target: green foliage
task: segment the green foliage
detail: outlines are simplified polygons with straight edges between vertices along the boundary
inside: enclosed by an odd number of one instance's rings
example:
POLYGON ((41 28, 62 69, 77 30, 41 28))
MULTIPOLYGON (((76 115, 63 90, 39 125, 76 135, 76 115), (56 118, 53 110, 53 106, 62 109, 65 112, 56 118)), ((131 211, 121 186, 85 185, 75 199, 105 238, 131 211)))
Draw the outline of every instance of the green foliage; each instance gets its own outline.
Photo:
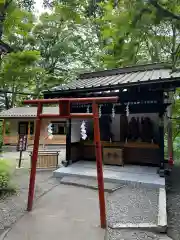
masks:
POLYGON ((32 79, 36 73, 34 70, 34 63, 38 60, 40 56, 39 52, 35 51, 27 50, 28 51, 18 52, 13 52, 6 55, 2 58, 1 66, 0 79, 1 88, 3 88, 8 91, 12 91, 12 95, 8 95, 4 92, 5 102, 5 106, 7 109, 13 107, 16 102, 18 95, 15 93, 23 91, 24 89, 29 87, 32 79))
MULTIPOLYGON (((32 36, 35 38, 31 41, 35 43, 34 44, 33 48, 38 50, 41 54, 41 58, 38 64, 39 67, 45 71, 42 73, 44 81, 41 84, 42 78, 35 79, 36 83, 41 86, 41 90, 45 88, 53 86, 63 81, 68 81, 74 78, 78 69, 82 68, 87 69, 91 69, 99 67, 99 62, 97 61, 97 57, 99 53, 98 43, 98 39, 96 34, 91 23, 87 21, 84 21, 84 17, 77 9, 77 13, 68 5, 59 4, 55 6, 54 10, 50 13, 45 13, 40 16, 39 23, 34 27, 32 36)), ((35 84, 36 88, 37 90, 37 84, 35 84)))
POLYGON ((3 133, 2 130, 3 132, 2 125, 2 120, 0 123, 0 153, 2 150, 3 142, 3 138, 2 135, 3 137, 3 133))
POLYGON ((8 192, 10 191, 14 191, 14 189, 13 189, 11 184, 10 183, 11 178, 12 174, 12 167, 9 163, 8 161, 4 160, 0 160, 0 195, 5 192, 8 191, 8 192))
MULTIPOLYGON (((152 4, 149 3, 152 1, 137 1, 132 0, 128 1, 121 1, 114 7, 114 1, 105 1, 99 5, 103 8, 103 15, 98 20, 103 38, 105 43, 104 48, 105 49, 104 60, 105 66, 110 67, 116 67, 145 62, 171 62, 173 66, 178 65, 180 48, 179 50, 179 44, 180 30, 177 24, 177 22, 164 14, 159 14, 159 10, 152 4)), ((169 1, 165 5, 167 11, 172 11, 172 13, 180 14, 180 2, 176 0, 176 4, 169 1)))
POLYGON ((172 118, 172 125, 173 135, 173 139, 174 153, 176 157, 176 159, 180 159, 180 137, 179 139, 180 133, 180 97, 179 99, 180 93, 180 89, 177 89, 177 90, 174 96, 174 102, 172 110, 173 113, 172 118))

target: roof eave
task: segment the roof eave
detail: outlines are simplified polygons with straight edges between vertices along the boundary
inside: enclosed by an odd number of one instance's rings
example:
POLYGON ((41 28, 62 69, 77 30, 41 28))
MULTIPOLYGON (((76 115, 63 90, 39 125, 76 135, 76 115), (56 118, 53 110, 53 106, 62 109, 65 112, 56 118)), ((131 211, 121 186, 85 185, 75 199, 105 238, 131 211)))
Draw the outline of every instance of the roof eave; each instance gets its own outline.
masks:
POLYGON ((140 85, 140 86, 144 86, 154 84, 170 83, 178 81, 179 83, 178 87, 180 87, 180 78, 178 77, 179 78, 175 78, 161 79, 161 78, 154 80, 150 80, 142 82, 141 81, 133 82, 135 83, 130 82, 122 84, 111 85, 103 86, 94 87, 86 88, 67 89, 65 91, 64 89, 53 91, 43 91, 44 95, 52 94, 52 95, 60 93, 64 94, 71 93, 78 93, 87 91, 96 92, 101 91, 114 90, 122 88, 132 87, 140 85))
POLYGON ((7 119, 34 119, 37 117, 35 116, 0 116, 0 120, 7 119))

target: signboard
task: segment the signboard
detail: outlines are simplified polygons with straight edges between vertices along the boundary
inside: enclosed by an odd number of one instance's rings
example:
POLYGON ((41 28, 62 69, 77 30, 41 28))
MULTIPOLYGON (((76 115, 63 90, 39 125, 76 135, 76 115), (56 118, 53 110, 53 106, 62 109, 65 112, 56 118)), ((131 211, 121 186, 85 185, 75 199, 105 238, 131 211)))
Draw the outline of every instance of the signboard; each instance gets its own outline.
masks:
POLYGON ((19 135, 18 143, 17 147, 17 151, 20 151, 20 154, 18 167, 20 168, 21 166, 22 156, 22 152, 25 151, 26 151, 27 145, 27 135, 19 135))
POLYGON ((18 143, 17 147, 17 151, 26 151, 27 145, 27 135, 19 135, 18 143))

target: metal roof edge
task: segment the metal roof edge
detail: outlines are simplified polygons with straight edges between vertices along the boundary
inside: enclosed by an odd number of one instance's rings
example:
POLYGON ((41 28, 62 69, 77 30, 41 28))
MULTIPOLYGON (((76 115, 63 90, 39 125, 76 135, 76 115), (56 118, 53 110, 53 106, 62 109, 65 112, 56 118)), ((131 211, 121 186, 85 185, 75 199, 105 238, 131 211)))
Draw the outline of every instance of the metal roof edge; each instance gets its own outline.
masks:
POLYGON ((1 121, 3 119, 36 119, 36 116, 0 116, 1 121))

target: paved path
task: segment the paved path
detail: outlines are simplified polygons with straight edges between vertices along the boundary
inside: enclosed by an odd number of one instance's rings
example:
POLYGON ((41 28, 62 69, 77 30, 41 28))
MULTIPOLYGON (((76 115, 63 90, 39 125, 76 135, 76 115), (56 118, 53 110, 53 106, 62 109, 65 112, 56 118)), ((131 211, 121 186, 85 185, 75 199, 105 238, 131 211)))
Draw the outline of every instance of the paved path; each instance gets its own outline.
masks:
POLYGON ((97 191, 70 186, 59 185, 50 192, 43 196, 36 204, 33 211, 24 215, 13 227, 11 231, 7 235, 4 239, 7 240, 47 240, 51 239, 72 240, 103 240, 106 232, 99 227, 99 215, 98 198, 97 191))
MULTIPOLYGON (((29 182, 29 177, 28 170, 26 169, 16 169, 13 175, 12 182, 16 187, 17 193, 4 199, 5 198, 0 198, 0 236, 4 229, 11 227, 20 217, 24 215, 25 210, 27 206, 27 201, 29 182)), ((59 184, 59 183, 56 179, 52 178, 52 171, 46 171, 42 172, 37 172, 36 181, 35 196, 35 200, 36 200, 43 195, 59 184)))

